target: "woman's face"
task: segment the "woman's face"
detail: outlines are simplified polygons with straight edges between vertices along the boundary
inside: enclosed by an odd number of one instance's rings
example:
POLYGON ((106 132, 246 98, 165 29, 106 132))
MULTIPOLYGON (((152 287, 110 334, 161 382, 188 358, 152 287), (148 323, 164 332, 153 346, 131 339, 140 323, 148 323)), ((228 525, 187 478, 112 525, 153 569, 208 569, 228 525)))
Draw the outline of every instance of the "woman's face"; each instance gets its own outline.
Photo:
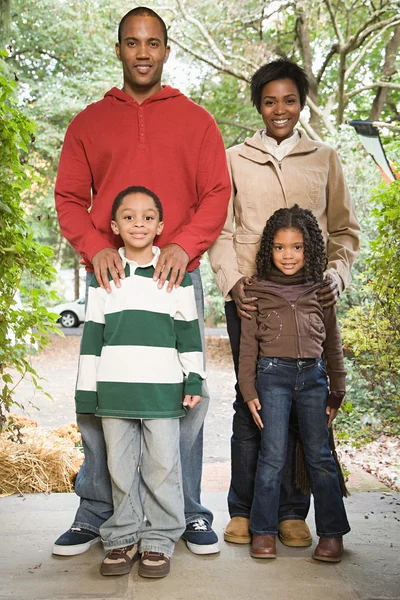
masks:
POLYGON ((301 109, 299 92, 293 80, 288 78, 271 81, 262 88, 260 112, 267 130, 267 135, 275 139, 278 144, 283 140, 291 136, 300 116, 301 109))

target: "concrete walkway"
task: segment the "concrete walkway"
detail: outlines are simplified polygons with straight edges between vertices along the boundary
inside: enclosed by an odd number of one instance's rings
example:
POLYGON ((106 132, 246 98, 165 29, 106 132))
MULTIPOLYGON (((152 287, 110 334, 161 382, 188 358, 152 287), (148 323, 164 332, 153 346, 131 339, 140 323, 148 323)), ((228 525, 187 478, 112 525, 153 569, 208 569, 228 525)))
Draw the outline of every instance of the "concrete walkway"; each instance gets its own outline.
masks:
MULTIPOLYGON (((178 543, 171 565, 171 574, 164 580, 148 580, 138 577, 136 564, 129 576, 105 578, 100 575, 99 567, 104 554, 100 544, 96 544, 87 552, 79 556, 64 558, 51 555, 52 543, 60 533, 70 526, 78 502, 73 494, 10 496, 0 500, 1 529, 0 534, 0 600, 81 600, 92 599, 115 600, 254 600, 400 600, 400 495, 383 488, 371 478, 371 486, 375 491, 354 491, 346 503, 352 531, 345 539, 345 554, 342 562, 338 565, 319 563, 311 559, 312 548, 298 549, 285 547, 279 544, 277 560, 255 560, 249 557, 249 546, 228 544, 221 541, 221 554, 212 556, 195 556, 187 550, 183 541, 178 543)), ((221 540, 228 517, 225 492, 205 492, 202 499, 215 513, 214 526, 221 540)), ((311 517, 308 522, 316 540, 311 517)), ((361 476, 363 480, 360 487, 365 487, 365 478, 361 476)))

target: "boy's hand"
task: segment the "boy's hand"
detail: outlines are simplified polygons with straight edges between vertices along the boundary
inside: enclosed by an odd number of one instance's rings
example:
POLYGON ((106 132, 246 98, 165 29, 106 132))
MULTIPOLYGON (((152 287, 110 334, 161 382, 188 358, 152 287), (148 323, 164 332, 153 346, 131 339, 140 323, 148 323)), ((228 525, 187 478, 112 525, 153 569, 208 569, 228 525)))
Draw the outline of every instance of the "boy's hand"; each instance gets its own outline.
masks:
POLYGON ((252 415, 254 421, 258 428, 261 429, 263 428, 263 424, 259 414, 258 415, 258 411, 261 409, 261 405, 258 398, 253 399, 255 400, 251 400, 247 402, 247 404, 252 415))
POLYGON ((336 417, 338 413, 339 409, 337 408, 333 408, 329 406, 327 406, 326 409, 326 414, 329 415, 328 425, 328 429, 332 425, 333 421, 336 417))
POLYGON ((229 293, 236 305, 237 313, 240 318, 244 318, 251 319, 251 312, 257 310, 257 308, 253 303, 258 299, 255 297, 247 297, 244 292, 244 285, 251 285, 252 281, 250 277, 243 277, 238 280, 229 293))
POLYGON ((121 286, 120 279, 125 279, 125 275, 122 260, 117 250, 109 247, 107 247, 95 254, 92 260, 94 271, 98 284, 109 293, 111 292, 110 283, 108 277, 108 271, 109 271, 117 288, 121 286))
POLYGON ((198 404, 202 402, 202 397, 198 395, 185 395, 183 402, 183 406, 186 407, 193 408, 198 404))
POLYGON ((167 288, 167 292, 171 292, 174 286, 179 287, 184 277, 189 260, 189 256, 183 248, 177 244, 170 243, 162 248, 158 259, 153 277, 154 282, 158 280, 158 288, 162 289, 169 273, 171 272, 167 288))

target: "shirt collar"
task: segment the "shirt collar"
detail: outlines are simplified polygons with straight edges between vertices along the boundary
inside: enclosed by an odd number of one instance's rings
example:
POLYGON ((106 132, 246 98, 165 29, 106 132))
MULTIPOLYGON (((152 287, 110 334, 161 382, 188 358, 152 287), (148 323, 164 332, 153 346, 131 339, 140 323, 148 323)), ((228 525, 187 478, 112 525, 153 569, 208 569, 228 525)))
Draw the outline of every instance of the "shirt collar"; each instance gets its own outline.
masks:
POLYGON ((267 134, 266 130, 262 130, 261 134, 263 141, 266 145, 272 146, 274 147, 282 146, 296 145, 300 138, 298 131, 294 129, 292 136, 281 141, 278 146, 278 142, 267 134))
POLYGON ((124 268, 128 264, 133 266, 135 268, 139 267, 140 268, 145 268, 151 266, 155 267, 159 258, 160 250, 157 246, 152 246, 153 258, 149 263, 140 265, 135 261, 127 259, 125 255, 125 248, 121 247, 118 251, 121 257, 124 268))

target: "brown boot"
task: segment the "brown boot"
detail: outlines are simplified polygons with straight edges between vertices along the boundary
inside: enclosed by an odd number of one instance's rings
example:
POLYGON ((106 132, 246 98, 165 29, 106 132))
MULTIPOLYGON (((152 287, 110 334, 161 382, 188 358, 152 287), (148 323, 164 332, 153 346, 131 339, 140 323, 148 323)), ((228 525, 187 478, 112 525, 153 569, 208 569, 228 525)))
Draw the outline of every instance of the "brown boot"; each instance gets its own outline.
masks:
POLYGON ((270 559, 276 558, 276 536, 268 535, 253 535, 252 539, 251 552, 251 556, 255 558, 270 559))
POLYGON ((307 525, 304 520, 285 520, 279 523, 279 538, 282 544, 292 547, 306 547, 311 545, 312 541, 311 533, 307 525))
POLYGON ((343 552, 343 542, 342 537, 337 538, 321 537, 313 555, 314 559, 326 562, 332 562, 336 563, 341 561, 343 552))
POLYGON ((246 518, 240 517, 233 517, 228 524, 225 530, 224 535, 224 540, 228 542, 239 544, 247 544, 251 543, 250 520, 246 518))

